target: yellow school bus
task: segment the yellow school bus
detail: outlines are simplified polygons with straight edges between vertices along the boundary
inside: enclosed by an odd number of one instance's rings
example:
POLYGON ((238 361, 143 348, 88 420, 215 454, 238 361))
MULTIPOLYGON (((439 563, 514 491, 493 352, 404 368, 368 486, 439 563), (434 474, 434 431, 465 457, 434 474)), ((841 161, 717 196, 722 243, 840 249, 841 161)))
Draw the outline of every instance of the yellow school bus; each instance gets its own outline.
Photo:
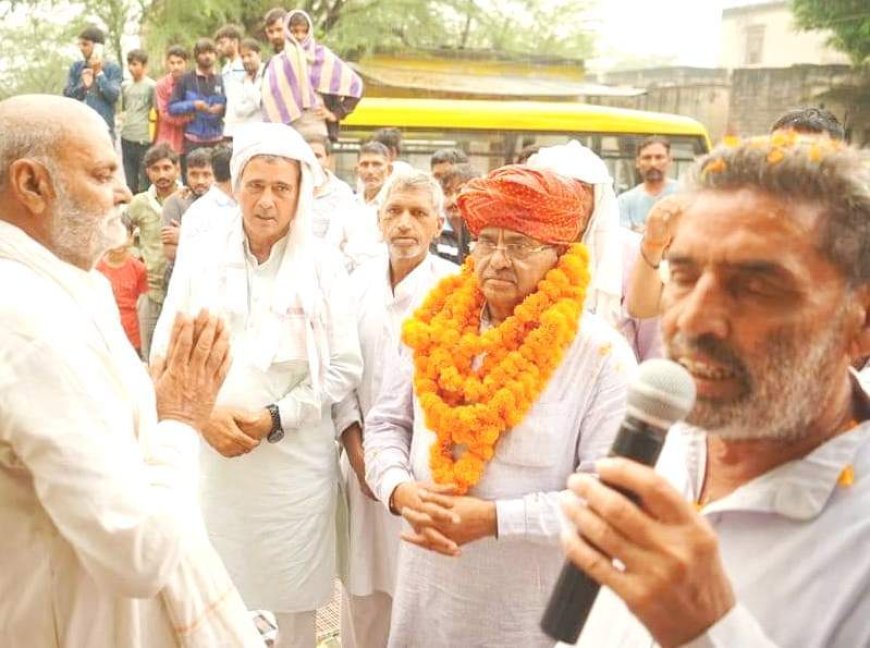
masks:
POLYGON ((531 145, 548 146, 576 139, 600 155, 610 167, 618 193, 636 184, 634 164, 636 144, 649 135, 662 135, 669 139, 674 160, 671 171, 675 177, 697 156, 709 150, 710 142, 706 129, 699 121, 677 115, 640 111, 569 102, 384 98, 364 98, 353 113, 342 123, 340 139, 335 148, 336 172, 346 179, 352 178, 359 145, 370 137, 373 131, 382 127, 398 127, 403 133, 402 159, 421 169, 428 169, 431 153, 442 148, 459 148, 466 152, 474 166, 485 172, 514 161, 520 150, 531 145))

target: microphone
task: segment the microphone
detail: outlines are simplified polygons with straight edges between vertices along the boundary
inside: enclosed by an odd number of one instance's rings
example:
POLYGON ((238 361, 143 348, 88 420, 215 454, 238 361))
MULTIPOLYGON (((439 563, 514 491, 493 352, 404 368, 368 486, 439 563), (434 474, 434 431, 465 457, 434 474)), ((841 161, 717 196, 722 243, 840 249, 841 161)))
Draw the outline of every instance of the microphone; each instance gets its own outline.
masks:
MULTIPOLYGON (((694 382, 688 371, 678 364, 665 359, 653 359, 642 363, 628 391, 627 413, 608 456, 624 457, 649 466, 656 464, 665 439, 666 432, 672 424, 684 418, 694 406, 696 391, 694 382)), ((576 643, 601 586, 570 561, 566 561, 555 586, 541 622, 541 629, 553 639, 570 644, 576 643)), ((615 488, 633 501, 638 500, 632 493, 615 488)))

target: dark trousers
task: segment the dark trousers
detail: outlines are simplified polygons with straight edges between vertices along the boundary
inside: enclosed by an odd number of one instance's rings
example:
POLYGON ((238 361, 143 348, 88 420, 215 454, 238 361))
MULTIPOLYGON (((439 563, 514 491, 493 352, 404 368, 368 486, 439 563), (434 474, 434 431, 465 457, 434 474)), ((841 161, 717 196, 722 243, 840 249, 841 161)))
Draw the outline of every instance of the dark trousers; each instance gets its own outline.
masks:
POLYGON ((149 184, 145 175, 143 161, 145 154, 150 147, 150 143, 140 143, 127 140, 122 138, 121 143, 124 171, 128 187, 133 194, 141 193, 147 189, 149 184))

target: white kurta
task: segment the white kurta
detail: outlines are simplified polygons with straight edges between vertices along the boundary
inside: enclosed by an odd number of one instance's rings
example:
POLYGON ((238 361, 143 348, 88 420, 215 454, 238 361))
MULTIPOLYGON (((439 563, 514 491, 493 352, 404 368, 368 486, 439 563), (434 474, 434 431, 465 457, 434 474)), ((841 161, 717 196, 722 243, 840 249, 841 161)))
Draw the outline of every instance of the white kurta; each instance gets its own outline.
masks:
POLYGON ((180 268, 185 274, 173 278, 155 338, 162 345, 176 312, 196 312, 202 305, 224 317, 231 331, 233 365, 218 398, 218 405, 258 410, 273 402, 278 405, 286 437, 276 445, 263 441, 252 453, 227 459, 206 445, 203 451, 201 501, 210 537, 249 607, 285 613, 313 610, 330 599, 335 569, 335 510, 339 473, 331 406, 353 390, 362 371, 357 332, 348 291, 348 279, 337 254, 324 246, 316 253, 317 295, 327 322, 329 357, 320 395, 312 384, 303 338, 312 323, 293 307, 284 312, 275 312, 276 279, 284 262, 285 240, 275 245, 268 260, 259 266, 244 246, 244 259, 228 258, 219 253, 229 242, 243 246, 240 221, 229 234, 216 232, 217 239, 195 247, 198 257, 180 268))
POLYGON ((345 257, 348 269, 353 270, 373 259, 386 256, 388 252, 378 225, 378 213, 383 197, 383 190, 372 202, 366 203, 362 194, 357 194, 356 199, 344 222, 343 237, 339 245, 345 257))
MULTIPOLYGON (((394 600, 390 645, 396 648, 519 646, 526 648, 552 646, 538 625, 563 561, 558 542, 561 529, 559 502, 567 477, 577 469, 586 468, 608 451, 625 412, 627 385, 637 364, 626 342, 616 331, 590 314, 583 314, 579 332, 559 367, 523 422, 502 436, 479 484, 471 490, 469 495, 496 502, 499 539, 489 538, 466 545, 460 558, 445 557, 403 542, 400 549, 397 588, 394 600)), ((366 422, 365 437, 367 480, 381 501, 386 503, 397 484, 412 480, 431 481, 428 451, 436 436, 426 428, 411 385, 412 361, 407 350, 387 367, 382 391, 366 422)))
MULTIPOLYGON (((382 384, 387 357, 398 352, 402 323, 442 277, 458 273, 459 267, 430 253, 394 290, 390 287, 389 259, 385 257, 371 261, 355 271, 351 278, 351 289, 355 302, 360 342, 363 355, 364 371, 359 388, 334 409, 336 430, 340 433, 354 422, 361 422, 372 406, 382 384)), ((401 520, 364 495, 345 455, 342 456, 342 469, 346 484, 349 509, 348 572, 343 578, 345 587, 352 596, 367 596, 376 591, 394 594, 401 520)))
POLYGON ((355 195, 349 185, 340 179, 331 172, 327 171, 327 183, 316 192, 312 206, 311 230, 315 236, 324 240, 339 249, 345 237, 345 231, 347 220, 356 207, 355 195))
MULTIPOLYGON (((784 464, 703 508, 701 513, 715 529, 724 566, 734 588, 738 603, 727 615, 685 648, 850 648, 870 646, 870 478, 870 421, 821 445, 804 458, 784 464), (853 485, 839 484, 841 473, 850 466, 856 477, 853 485)), ((651 648, 657 644, 617 596, 607 589, 602 589, 577 644, 580 648, 651 648)), ((679 423, 670 432, 656 469, 691 501, 695 501, 703 485, 706 462, 706 433, 679 423)), ((865 395, 864 417, 870 413, 865 395)))
POLYGON ((186 543, 200 518, 196 503, 198 435, 190 426, 171 420, 157 422, 153 386, 147 373, 125 336, 108 282, 95 272, 87 273, 61 261, 18 229, 0 221, 0 240, 19 248, 33 262, 53 274, 40 273, 17 261, 0 258, 0 492, 0 646, 127 648, 171 647, 177 645, 167 610, 159 594, 185 556, 186 543))

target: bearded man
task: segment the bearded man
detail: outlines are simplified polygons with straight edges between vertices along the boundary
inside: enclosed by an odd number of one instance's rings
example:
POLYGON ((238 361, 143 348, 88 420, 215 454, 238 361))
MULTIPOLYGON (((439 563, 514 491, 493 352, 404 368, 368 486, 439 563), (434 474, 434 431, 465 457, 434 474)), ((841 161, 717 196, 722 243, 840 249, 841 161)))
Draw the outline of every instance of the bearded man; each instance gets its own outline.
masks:
POLYGON ((870 645, 870 552, 870 423, 870 401, 849 366, 870 351, 870 176, 868 158, 833 140, 780 134, 717 149, 697 164, 689 181, 690 192, 667 254, 671 277, 664 289, 662 324, 668 355, 685 366, 694 376, 699 399, 686 424, 677 424, 670 431, 656 470, 618 459, 598 462, 600 481, 574 477, 570 486, 584 501, 566 507, 582 535, 571 534, 566 544, 570 558, 603 586, 577 645, 591 647, 707 646, 841 648, 870 645), (641 504, 632 503, 609 486, 635 491, 641 504))
POLYGON ((198 430, 203 429, 229 365, 227 332, 216 318, 201 314, 197 320, 175 319, 165 362, 158 358, 150 379, 124 333, 109 284, 93 267, 106 250, 122 244, 128 236, 118 208, 130 199, 106 124, 95 111, 71 99, 38 95, 14 97, 0 103, 0 314, 0 646, 174 647, 205 648, 223 645, 264 646, 224 568, 206 538, 197 501, 198 430))
POLYGON ((343 602, 341 640, 344 648, 378 648, 386 645, 389 631, 392 597, 395 590, 397 557, 401 520, 389 514, 374 498, 366 485, 361 426, 377 396, 385 376, 385 359, 398 350, 401 324, 440 278, 459 272, 458 266, 429 253, 430 244, 444 224, 444 196, 437 181, 425 172, 415 171, 394 175, 384 189, 383 204, 379 210, 378 223, 388 250, 387 256, 371 260, 356 270, 351 279, 364 365, 360 388, 333 410, 337 430, 341 432, 345 451, 343 467, 346 476, 349 514, 348 568, 343 580, 347 595, 343 602))
POLYGON ((552 645, 537 626, 560 568, 558 551, 560 480, 607 452, 625 410, 626 386, 636 362, 620 334, 582 309, 589 277, 588 254, 577 241, 592 211, 592 187, 549 171, 510 166, 468 183, 458 199, 461 212, 477 243, 461 274, 442 281, 403 329, 406 348, 386 370, 382 393, 366 420, 364 438, 367 481, 384 506, 408 521, 400 554, 389 646, 404 647, 505 645, 531 647, 552 645))

